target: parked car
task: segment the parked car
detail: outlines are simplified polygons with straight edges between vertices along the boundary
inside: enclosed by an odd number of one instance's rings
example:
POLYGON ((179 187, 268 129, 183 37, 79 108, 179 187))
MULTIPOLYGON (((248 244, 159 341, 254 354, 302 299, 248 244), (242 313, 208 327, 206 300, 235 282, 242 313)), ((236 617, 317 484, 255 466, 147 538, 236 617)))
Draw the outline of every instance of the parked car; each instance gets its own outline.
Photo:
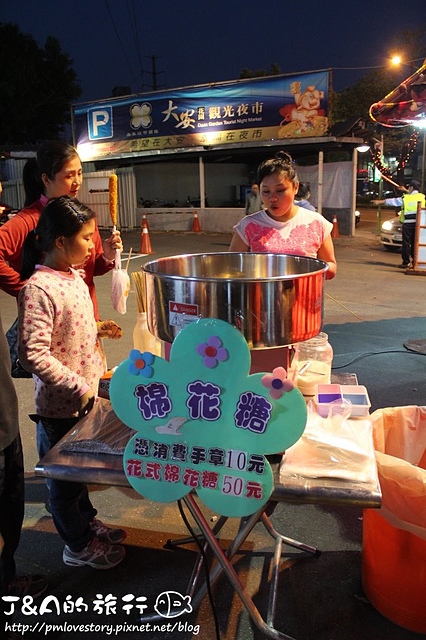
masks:
POLYGON ((402 246, 402 224, 399 219, 399 217, 395 217, 394 219, 387 220, 381 225, 380 240, 383 245, 385 249, 391 251, 400 250, 402 246))

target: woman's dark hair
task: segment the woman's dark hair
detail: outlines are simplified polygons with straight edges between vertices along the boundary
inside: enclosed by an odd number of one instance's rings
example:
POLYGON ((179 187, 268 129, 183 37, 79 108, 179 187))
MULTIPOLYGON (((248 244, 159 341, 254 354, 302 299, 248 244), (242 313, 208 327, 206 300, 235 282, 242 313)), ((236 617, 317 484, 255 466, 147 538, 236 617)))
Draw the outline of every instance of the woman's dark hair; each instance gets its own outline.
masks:
POLYGON ((37 151, 36 158, 29 159, 24 167, 23 174, 23 181, 25 193, 25 206, 28 206, 37 200, 44 192, 44 186, 42 180, 42 175, 46 174, 50 180, 53 180, 56 174, 60 172, 67 163, 78 155, 76 149, 64 141, 57 140, 42 142, 37 151))
POLYGON ((21 272, 21 279, 27 279, 34 271, 35 265, 42 263, 44 254, 52 249, 57 238, 61 236, 71 238, 79 232, 84 224, 95 217, 95 213, 87 206, 68 196, 62 196, 49 201, 40 216, 37 226, 27 237, 23 246, 23 264, 21 272))
POLYGON ((36 158, 35 157, 28 160, 25 164, 23 170, 23 183, 25 194, 25 198, 24 207, 28 207, 39 199, 44 190, 42 181, 38 174, 36 158))
POLYGON ((260 185, 264 178, 275 173, 281 172, 285 173, 287 178, 294 183, 298 182, 298 178, 295 169, 293 161, 290 155, 284 151, 280 151, 272 158, 263 161, 259 166, 257 172, 257 183, 260 185))
POLYGON ((307 198, 310 193, 310 183, 308 182, 306 183, 299 183, 299 189, 298 187, 297 197, 301 199, 303 199, 307 198))

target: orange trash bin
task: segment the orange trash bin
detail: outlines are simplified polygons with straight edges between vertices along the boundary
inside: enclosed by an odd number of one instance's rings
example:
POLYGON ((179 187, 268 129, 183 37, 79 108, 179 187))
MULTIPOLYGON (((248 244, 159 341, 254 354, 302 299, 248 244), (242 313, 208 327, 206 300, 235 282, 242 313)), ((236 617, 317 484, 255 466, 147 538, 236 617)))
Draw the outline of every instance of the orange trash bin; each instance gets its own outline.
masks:
POLYGON ((399 626, 418 633, 426 634, 426 541, 411 533, 395 527, 390 524, 380 515, 380 511, 365 509, 363 515, 362 579, 365 594, 373 606, 384 616, 399 626))
POLYGON ((384 616, 396 624, 416 633, 426 634, 426 470, 426 407, 414 406, 383 408, 372 413, 373 432, 378 468, 378 475, 382 491, 382 506, 381 510, 365 509, 363 519, 362 578, 364 591, 371 604, 384 616))

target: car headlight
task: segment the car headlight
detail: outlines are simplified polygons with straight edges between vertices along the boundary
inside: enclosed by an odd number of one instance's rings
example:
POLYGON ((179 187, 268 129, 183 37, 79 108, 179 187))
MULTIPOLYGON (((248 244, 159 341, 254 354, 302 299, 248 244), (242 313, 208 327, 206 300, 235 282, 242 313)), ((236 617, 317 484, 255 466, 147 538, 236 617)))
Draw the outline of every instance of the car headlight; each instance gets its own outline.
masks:
POLYGON ((389 220, 382 223, 381 229, 384 231, 392 231, 393 227, 393 225, 392 221, 389 220))

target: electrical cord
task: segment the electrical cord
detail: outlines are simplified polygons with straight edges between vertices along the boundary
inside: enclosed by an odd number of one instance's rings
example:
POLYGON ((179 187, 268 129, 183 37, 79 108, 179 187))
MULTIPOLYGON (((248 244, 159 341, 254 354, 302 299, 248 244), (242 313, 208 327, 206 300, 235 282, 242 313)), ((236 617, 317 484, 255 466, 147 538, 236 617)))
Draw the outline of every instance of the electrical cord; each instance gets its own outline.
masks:
POLYGON ((135 83, 137 83, 137 78, 133 72, 132 66, 129 59, 128 54, 127 56, 128 51, 128 47, 124 45, 123 41, 120 34, 120 31, 115 20, 110 7, 108 3, 108 0, 104 0, 108 13, 112 22, 113 27, 118 40, 120 45, 121 50, 129 68, 130 73, 135 83))
MULTIPOLYGON (((332 370, 341 369, 351 365, 360 360, 366 357, 385 354, 390 353, 404 353, 410 355, 416 355, 425 356, 426 354, 414 351, 405 350, 399 349, 395 349, 393 350, 379 351, 371 352, 367 352, 360 354, 345 364, 337 366, 332 366, 332 370)), ((336 353, 334 357, 339 357, 336 353)))
POLYGON ((216 640, 220 640, 220 636, 219 623, 211 586, 208 565, 208 560, 204 548, 197 535, 191 526, 182 506, 182 501, 178 499, 177 503, 181 517, 191 536, 196 543, 202 556, 206 580, 207 591, 215 625, 215 634, 216 640))

